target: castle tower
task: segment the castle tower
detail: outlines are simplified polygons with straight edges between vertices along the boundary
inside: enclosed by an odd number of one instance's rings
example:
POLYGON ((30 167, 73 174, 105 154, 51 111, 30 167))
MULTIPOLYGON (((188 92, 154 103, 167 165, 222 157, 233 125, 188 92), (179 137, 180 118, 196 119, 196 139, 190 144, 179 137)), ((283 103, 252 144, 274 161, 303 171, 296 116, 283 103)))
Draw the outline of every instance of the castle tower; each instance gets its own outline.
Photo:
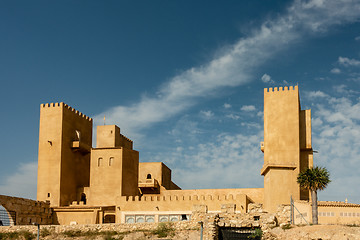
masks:
POLYGON ((106 125, 104 126, 97 126, 97 147, 91 150, 91 161, 90 184, 90 192, 88 204, 95 206, 101 205, 109 206, 116 205, 116 198, 122 196, 135 196, 139 194, 138 188, 139 154, 137 151, 133 150, 133 142, 121 134, 120 133, 120 128, 115 125, 106 125))
POLYGON ((72 201, 76 201, 78 197, 78 189, 89 186, 90 166, 90 152, 92 141, 92 119, 86 116, 67 105, 63 103, 53 103, 49 104, 41 104, 40 111, 39 144, 38 161, 37 200, 42 201, 49 200, 52 207, 69 205, 72 201))
POLYGON ((295 200, 309 200, 309 192, 301 190, 296 180, 299 172, 313 165, 311 138, 311 114, 310 110, 301 110, 299 95, 298 86, 295 87, 275 88, 264 89, 264 141, 261 145, 261 149, 264 153, 264 164, 260 174, 264 176, 264 208, 268 211, 275 212, 279 204, 290 204, 290 195, 295 200))

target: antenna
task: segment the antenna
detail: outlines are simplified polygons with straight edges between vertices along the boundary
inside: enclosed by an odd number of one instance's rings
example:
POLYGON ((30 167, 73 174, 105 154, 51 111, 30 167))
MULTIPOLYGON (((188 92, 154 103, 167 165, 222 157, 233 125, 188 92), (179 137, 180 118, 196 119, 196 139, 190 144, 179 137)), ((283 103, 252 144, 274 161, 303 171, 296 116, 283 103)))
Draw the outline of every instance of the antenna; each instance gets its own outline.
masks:
POLYGON ((106 119, 104 114, 104 126, 105 124, 105 119, 106 119))

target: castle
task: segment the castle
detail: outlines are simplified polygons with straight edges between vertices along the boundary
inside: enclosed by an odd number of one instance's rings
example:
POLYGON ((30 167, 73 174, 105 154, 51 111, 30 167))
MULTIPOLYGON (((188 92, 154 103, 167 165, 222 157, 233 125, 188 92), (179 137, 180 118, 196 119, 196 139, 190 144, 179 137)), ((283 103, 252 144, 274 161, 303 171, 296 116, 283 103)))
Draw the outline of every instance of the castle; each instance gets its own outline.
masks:
POLYGON ((216 189, 181 190, 171 179, 171 171, 163 162, 139 162, 139 153, 133 149, 133 142, 120 133, 120 128, 114 125, 97 126, 96 147, 92 149, 92 138, 93 120, 63 103, 41 104, 40 117, 37 201, 49 201, 53 211, 53 223, 58 224, 118 223, 151 222, 190 220, 193 209, 200 206, 211 212, 216 212, 226 205, 234 206, 236 212, 247 213, 248 203, 261 203, 266 211, 275 212, 279 204, 289 204, 291 195, 294 200, 309 200, 309 192, 301 190, 296 181, 299 172, 313 165, 311 138, 311 110, 301 110, 298 86, 292 87, 264 89, 264 140, 261 144, 261 150, 264 154, 264 164, 260 174, 264 176, 264 188, 216 189))

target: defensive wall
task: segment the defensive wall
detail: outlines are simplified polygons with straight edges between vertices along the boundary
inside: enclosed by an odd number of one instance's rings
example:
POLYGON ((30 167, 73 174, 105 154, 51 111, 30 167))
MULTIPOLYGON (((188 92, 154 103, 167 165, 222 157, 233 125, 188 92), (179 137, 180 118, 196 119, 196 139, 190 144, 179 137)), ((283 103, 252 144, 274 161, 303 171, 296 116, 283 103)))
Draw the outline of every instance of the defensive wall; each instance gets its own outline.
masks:
MULTIPOLYGON (((318 222, 321 224, 339 224, 356 225, 360 225, 360 204, 355 204, 343 202, 327 201, 318 201, 318 222)), ((295 208, 294 213, 294 223, 297 224, 311 223, 312 219, 312 206, 311 202, 305 201, 295 201, 294 204, 298 211, 295 208)))
POLYGON ((191 215, 191 211, 194 211, 194 207, 199 205, 206 206, 206 210, 210 213, 217 213, 221 211, 222 207, 229 204, 234 206, 234 211, 237 213, 246 213, 248 210, 248 205, 252 203, 261 203, 263 199, 263 188, 251 188, 247 189, 210 189, 188 190, 171 190, 163 192, 161 195, 153 194, 149 194, 141 196, 122 196, 117 199, 116 208, 116 222, 127 222, 126 219, 129 216, 153 216, 157 222, 161 216, 168 215, 191 215))
POLYGON ((38 201, 27 199, 2 195, 0 195, 0 203, 8 212, 11 224, 20 225, 29 225, 33 223, 46 224, 52 224, 52 211, 50 207, 50 203, 48 202, 38 201))
MULTIPOLYGON (((234 206, 229 205, 223 206, 220 213, 209 213, 205 205, 196 205, 192 213, 193 217, 190 221, 181 221, 169 223, 175 232, 189 230, 198 231, 198 236, 200 236, 201 226, 203 227, 203 232, 204 240, 213 240, 217 239, 220 232, 225 229, 230 229, 238 231, 243 231, 250 232, 257 228, 261 228, 264 233, 276 226, 289 223, 290 217, 289 206, 280 206, 277 213, 266 213, 262 211, 261 204, 249 204, 249 212, 245 214, 235 212, 234 206)), ((126 224, 122 223, 120 224, 94 224, 72 225, 48 225, 40 226, 41 229, 47 229, 50 231, 61 234, 67 231, 79 231, 84 233, 94 231, 98 232, 115 231, 120 233, 142 231, 152 231, 158 228, 159 224, 157 223, 142 223, 126 224)), ((0 227, 0 232, 13 232, 22 230, 26 230, 36 234, 37 230, 36 226, 11 226, 9 227, 0 227)))

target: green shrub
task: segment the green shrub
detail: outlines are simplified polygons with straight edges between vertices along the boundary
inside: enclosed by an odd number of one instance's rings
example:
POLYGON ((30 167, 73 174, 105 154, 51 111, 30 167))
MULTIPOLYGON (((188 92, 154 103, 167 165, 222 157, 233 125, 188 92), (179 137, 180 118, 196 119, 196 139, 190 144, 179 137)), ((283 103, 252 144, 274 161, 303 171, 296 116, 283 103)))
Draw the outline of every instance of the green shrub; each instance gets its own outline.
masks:
POLYGON ((81 236, 82 234, 83 233, 79 230, 67 230, 69 231, 64 231, 63 234, 64 235, 68 237, 72 237, 81 236))
POLYGON ((40 232, 40 236, 43 237, 45 237, 51 235, 51 233, 49 229, 47 228, 41 228, 40 232))
POLYGON ((263 232, 262 232, 261 228, 256 228, 254 232, 249 236, 248 237, 249 239, 260 240, 262 237, 263 232))
POLYGON ((160 223, 158 226, 152 233, 156 235, 161 238, 163 237, 167 237, 169 234, 173 234, 174 233, 174 229, 172 228, 171 224, 167 223, 160 223))
POLYGON ((292 225, 290 224, 286 224, 280 227, 284 230, 291 229, 292 227, 292 225))
POLYGON ((23 236, 25 240, 31 240, 35 238, 35 235, 32 233, 28 231, 23 230, 25 231, 20 231, 19 234, 23 236))

